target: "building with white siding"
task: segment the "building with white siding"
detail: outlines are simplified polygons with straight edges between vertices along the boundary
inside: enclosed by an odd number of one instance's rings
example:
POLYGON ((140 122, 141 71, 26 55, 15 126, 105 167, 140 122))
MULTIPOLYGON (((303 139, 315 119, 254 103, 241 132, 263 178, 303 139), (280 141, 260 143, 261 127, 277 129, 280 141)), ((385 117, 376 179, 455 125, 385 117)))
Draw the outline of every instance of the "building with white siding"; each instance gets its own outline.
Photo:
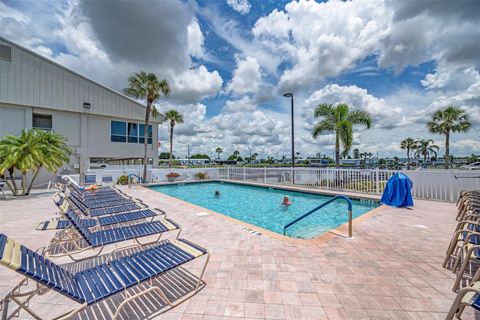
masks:
MULTIPOLYGON (((91 162, 97 162, 122 159, 130 161, 143 158, 143 136, 145 109, 143 105, 118 92, 106 87, 8 40, 0 37, 0 138, 10 134, 18 135, 22 129, 40 128, 47 130, 53 130, 64 135, 73 151, 70 163, 61 169, 65 173, 83 173, 88 169, 91 162)), ((151 126, 149 127, 148 156, 154 166, 158 166, 158 119, 151 119, 151 126)), ((40 180, 44 181, 52 178, 44 173, 40 180)))

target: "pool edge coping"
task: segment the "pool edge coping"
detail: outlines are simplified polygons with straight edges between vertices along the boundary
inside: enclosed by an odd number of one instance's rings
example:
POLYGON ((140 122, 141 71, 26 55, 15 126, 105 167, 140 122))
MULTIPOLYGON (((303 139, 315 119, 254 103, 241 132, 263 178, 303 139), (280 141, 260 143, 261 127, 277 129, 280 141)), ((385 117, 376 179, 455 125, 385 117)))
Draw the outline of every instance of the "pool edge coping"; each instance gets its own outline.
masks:
MULTIPOLYGON (((308 239, 292 238, 275 232, 223 214, 191 203, 187 201, 162 193, 163 196, 176 200, 196 210, 210 213, 225 220, 232 222, 243 227, 246 227, 252 230, 275 239, 292 243, 306 245, 316 245, 325 243, 334 238, 338 237, 350 240, 348 237, 348 222, 327 231, 314 238, 308 239)), ((235 181, 234 183, 242 185, 242 184, 274 188, 315 194, 328 195, 335 195, 336 193, 330 190, 330 192, 322 192, 325 190, 318 190, 306 189, 307 191, 301 187, 289 186, 281 186, 265 184, 255 183, 250 182, 246 183, 235 181)), ((357 225, 381 212, 388 207, 382 204, 380 206, 369 211, 353 219, 352 224, 353 226, 357 225)), ((223 181, 231 183, 231 180, 219 179, 211 179, 213 180, 189 181, 179 181, 175 182, 150 185, 148 186, 165 185, 169 185, 183 183, 191 183, 214 182, 223 181)), ((361 198, 369 200, 379 200, 378 197, 371 195, 364 195, 367 197, 352 195, 357 199, 361 198)), ((145 186, 138 186, 138 187, 161 193, 145 186)), ((355 230, 353 230, 353 238, 354 240, 355 230)))

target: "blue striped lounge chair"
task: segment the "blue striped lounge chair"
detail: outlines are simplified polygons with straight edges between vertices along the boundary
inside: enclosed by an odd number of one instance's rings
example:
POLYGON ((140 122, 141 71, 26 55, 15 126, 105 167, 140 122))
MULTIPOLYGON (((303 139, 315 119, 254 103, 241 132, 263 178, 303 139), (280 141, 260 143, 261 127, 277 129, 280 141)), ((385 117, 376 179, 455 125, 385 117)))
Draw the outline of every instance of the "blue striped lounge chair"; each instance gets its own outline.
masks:
POLYGON ((129 204, 121 204, 109 207, 103 208, 91 208, 87 207, 84 203, 80 201, 75 198, 69 198, 72 204, 84 213, 85 215, 93 217, 118 213, 136 210, 148 207, 141 201, 129 204))
POLYGON ((102 186, 108 185, 112 185, 114 184, 113 179, 114 178, 110 175, 103 175, 102 178, 102 186))
POLYGON ((111 197, 86 198, 83 198, 74 192, 70 192, 66 191, 65 193, 67 197, 71 199, 75 199, 83 204, 90 209, 93 209, 109 207, 127 204, 131 204, 137 201, 131 198, 126 198, 119 195, 111 197))
POLYGON ((79 185, 70 178, 69 178, 65 176, 63 179, 66 182, 61 186, 66 187, 73 189, 81 194, 87 195, 94 194, 99 195, 97 194, 110 193, 116 193, 120 190, 119 189, 114 187, 106 187, 98 188, 95 190, 82 190, 79 185))
POLYGON ((456 273, 456 279, 453 286, 453 291, 457 291, 459 288, 463 280, 473 279, 480 275, 480 268, 477 268, 475 275, 470 274, 466 271, 475 270, 476 268, 472 268, 472 264, 480 265, 480 232, 476 231, 469 231, 464 237, 462 244, 458 250, 455 262, 451 270, 456 273))
POLYGON ((97 183, 96 178, 96 174, 92 174, 86 173, 84 175, 84 184, 87 185, 96 185, 97 183))
MULTIPOLYGON (((54 202, 58 207, 72 204, 76 208, 82 212, 85 216, 90 217, 96 217, 105 215, 109 215, 126 212, 139 210, 148 208, 140 199, 136 199, 139 200, 133 204, 126 204, 103 208, 90 209, 82 202, 73 197, 68 199, 57 192, 52 198, 54 202)), ((157 208, 154 209, 158 211, 163 213, 163 211, 157 208)), ((65 208, 63 211, 66 212, 65 208)))
POLYGON ((466 306, 472 307, 480 312, 480 283, 478 278, 476 278, 469 287, 467 287, 460 289, 456 297, 453 302, 451 307, 445 319, 446 320, 461 319, 461 316, 466 306))
POLYGON ((53 257, 60 257, 67 256, 74 261, 84 260, 96 256, 100 255, 107 245, 132 240, 138 245, 143 246, 157 243, 160 239, 163 233, 178 230, 176 237, 177 239, 181 232, 181 227, 172 220, 167 218, 150 222, 143 222, 121 226, 101 227, 96 227, 91 230, 89 224, 81 218, 70 208, 65 214, 70 223, 69 227, 57 233, 46 248, 44 248, 44 254, 53 257), (141 243, 140 238, 155 236, 155 240, 145 242, 141 243), (82 253, 90 249, 93 253, 91 255, 79 257, 78 254, 82 253), (79 244, 83 240, 87 245, 79 244))
MULTIPOLYGON (((124 307, 137 298, 144 297, 148 294, 157 293, 164 302, 172 308, 198 292, 204 285, 202 280, 209 258, 209 254, 207 250, 185 239, 165 240, 147 248, 139 248, 135 253, 120 257, 115 257, 105 262, 98 262, 93 266, 78 272, 71 271, 64 267, 29 249, 3 234, 0 234, 0 264, 25 276, 17 286, 0 301, 2 307, 3 319, 9 319, 15 316, 22 310, 38 320, 43 318, 32 308, 36 305, 28 303, 34 298, 51 290, 80 304, 54 319, 70 319, 86 308, 108 298, 123 292, 123 299, 116 309, 112 319, 117 319, 124 307), (170 300, 162 289, 163 285, 158 285, 152 280, 165 273, 201 257, 206 257, 196 284, 192 285, 193 290, 174 301, 170 300), (139 292, 130 295, 126 290, 139 284, 143 284, 139 292), (15 304, 15 309, 9 314, 9 304, 15 304), (29 280, 33 282, 36 286, 28 285, 29 280)), ((50 308, 48 318, 52 318, 51 312, 56 312, 50 308)))
POLYGON ((470 233, 475 232, 480 232, 480 221, 466 220, 468 221, 462 221, 458 223, 447 250, 445 260, 444 258, 443 267, 446 268, 451 259, 458 257, 458 251, 462 248, 468 236, 469 241, 475 244, 480 244, 478 237, 474 235, 469 236, 470 233))
MULTIPOLYGON (((154 217, 158 216, 158 214, 163 215, 163 218, 166 218, 166 214, 163 210, 156 208, 155 209, 158 213, 148 208, 140 210, 125 212, 108 215, 92 217, 82 217, 82 221, 89 227, 101 227, 111 225, 119 225, 133 222, 141 220, 152 222, 154 217)), ((69 221, 65 216, 65 213, 69 210, 69 205, 67 201, 57 205, 59 206, 61 218, 54 218, 50 220, 42 222, 37 225, 36 230, 44 231, 45 230, 61 230, 65 229, 71 225, 69 221)))
POLYGON ((75 193, 79 198, 84 199, 93 199, 112 198, 119 197, 128 198, 132 198, 118 188, 114 187, 108 188, 100 188, 95 190, 87 191, 83 191, 71 184, 72 185, 58 185, 60 191, 65 192, 75 193))

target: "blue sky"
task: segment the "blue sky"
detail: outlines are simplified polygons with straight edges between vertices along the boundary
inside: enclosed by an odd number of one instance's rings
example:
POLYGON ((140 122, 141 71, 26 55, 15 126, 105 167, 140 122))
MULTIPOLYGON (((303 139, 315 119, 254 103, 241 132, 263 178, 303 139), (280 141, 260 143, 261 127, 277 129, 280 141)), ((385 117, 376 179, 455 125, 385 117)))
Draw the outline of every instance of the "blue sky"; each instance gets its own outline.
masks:
MULTIPOLYGON (((182 157, 189 144, 194 152, 213 154, 217 146, 223 147, 225 157, 237 150, 247 155, 250 147, 262 156, 289 153, 290 137, 289 101, 281 96, 285 92, 293 92, 295 98, 296 148, 305 156, 332 152, 334 135, 326 134, 315 140, 311 137, 311 129, 314 125, 313 108, 320 103, 344 103, 371 113, 374 123, 372 129, 355 128, 354 148, 383 156, 404 155, 398 143, 406 137, 435 139, 443 151, 444 137, 428 134, 425 123, 434 111, 450 104, 461 106, 469 113, 473 128, 468 134, 453 134, 451 146, 454 155, 480 153, 480 141, 477 128, 480 121, 479 25, 480 3, 473 1, 440 1, 432 5, 423 1, 388 1, 374 0, 352 1, 251 1, 247 0, 187 1, 99 1, 66 0, 55 2, 24 0, 0 0, 0 35, 22 45, 120 92, 125 86, 127 77, 138 70, 151 71, 168 80, 172 89, 172 95, 156 102, 161 112, 174 108, 184 113, 186 122, 175 129, 175 152, 182 157)), ((166 125, 159 129, 161 141, 167 141, 168 131, 166 125)))

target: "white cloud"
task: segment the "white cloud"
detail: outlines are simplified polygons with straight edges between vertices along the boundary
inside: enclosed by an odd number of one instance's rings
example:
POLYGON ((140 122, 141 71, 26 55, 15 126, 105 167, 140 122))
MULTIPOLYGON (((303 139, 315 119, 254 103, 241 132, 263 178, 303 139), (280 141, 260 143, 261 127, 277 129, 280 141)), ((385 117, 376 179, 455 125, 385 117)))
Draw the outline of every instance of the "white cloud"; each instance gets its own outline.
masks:
MULTIPOLYGON (((190 144, 192 153, 204 153, 212 155, 216 147, 220 146, 224 151, 224 156, 228 156, 235 150, 239 150, 245 157, 249 152, 249 146, 255 152, 263 155, 287 150, 288 130, 282 121, 276 119, 272 111, 260 110, 256 105, 254 100, 245 97, 239 100, 228 100, 220 114, 211 118, 206 118, 206 106, 202 104, 194 104, 174 105, 170 104, 162 105, 162 110, 174 108, 183 114, 185 122, 176 126, 175 130, 174 154, 185 155, 187 151, 187 144, 190 144)), ((160 127, 160 140, 164 142, 161 152, 168 150, 168 129, 166 124, 160 127)))
POLYGON ((405 116, 402 115, 401 108, 389 105, 384 99, 378 98, 371 95, 364 89, 354 86, 342 86, 335 84, 330 84, 314 92, 305 100, 302 111, 302 115, 305 119, 305 123, 310 127, 317 121, 313 117, 313 111, 318 104, 323 103, 329 103, 333 104, 344 103, 348 104, 352 108, 358 108, 367 111, 371 114, 374 127, 381 128, 388 128, 405 125, 405 116))
POLYGON ((192 22, 188 25, 187 29, 188 39, 188 46, 189 54, 193 56, 200 57, 200 58, 204 56, 205 55, 204 50, 204 37, 197 20, 192 18, 192 22))
POLYGON ((247 57, 244 59, 240 59, 237 55, 236 61, 237 67, 233 73, 232 80, 228 84, 226 88, 227 92, 231 92, 237 96, 249 93, 253 93, 256 92, 261 82, 261 73, 260 66, 257 59, 251 57, 247 57))
POLYGON ((468 153, 476 153, 480 152, 480 141, 471 139, 463 139, 457 141, 451 142, 451 147, 465 151, 468 153))
POLYGON ((285 7, 285 12, 274 10, 270 15, 260 18, 256 23, 252 31, 256 39, 292 65, 282 73, 278 83, 279 91, 288 91, 306 87, 327 77, 335 76, 346 70, 353 68, 358 60, 364 58, 377 50, 379 41, 388 23, 390 15, 386 10, 382 1, 352 1, 348 2, 332 1, 321 3, 302 0, 289 3, 285 7))
POLYGON ((172 90, 172 99, 186 103, 194 103, 203 98, 217 94, 221 89, 223 81, 217 70, 210 71, 203 65, 194 65, 189 56, 201 57, 205 56, 203 35, 198 23, 187 9, 186 5, 179 1, 157 2, 153 5, 126 1, 113 5, 109 2, 98 2, 72 0, 63 5, 59 4, 51 10, 41 9, 19 15, 13 8, 0 16, 0 34, 9 36, 8 28, 14 19, 17 31, 12 39, 53 60, 97 81, 104 83, 120 92, 127 85, 127 78, 133 73, 144 69, 155 73, 160 77, 168 80, 172 90), (62 49, 59 53, 53 51, 57 43, 62 43, 62 49), (51 19, 52 11, 55 11, 55 19, 51 19), (43 21, 56 21, 49 24, 43 21), (111 19, 112 13, 117 19, 111 19))
POLYGON ((448 65, 443 63, 437 67, 435 73, 427 74, 424 80, 421 80, 421 84, 427 89, 432 90, 465 90, 471 85, 477 82, 480 82, 480 73, 473 66, 456 68, 458 67, 448 65))
POLYGON ((249 13, 250 12, 251 6, 250 2, 247 0, 226 0, 227 4, 234 10, 244 15, 249 13))
POLYGON ((237 66, 233 73, 232 80, 227 85, 225 89, 226 93, 230 93, 234 96, 238 97, 245 95, 253 96, 258 104, 272 100, 273 96, 273 86, 263 81, 262 77, 263 77, 259 62, 255 58, 248 56, 246 58, 242 59, 237 56, 236 61, 237 66))
POLYGON ((435 74, 429 74, 422 83, 427 89, 457 89, 466 88, 478 75, 474 67, 479 64, 480 60, 478 53, 480 49, 480 30, 478 26, 478 14, 480 14, 480 7, 477 3, 468 1, 455 2, 449 1, 438 1, 433 4, 423 1, 386 1, 387 9, 395 13, 394 18, 389 25, 382 40, 382 48, 380 52, 380 66, 385 67, 393 66, 397 73, 401 71, 408 65, 416 65, 433 60, 437 61, 437 70, 435 74))
POLYGON ((214 95, 220 91, 223 81, 221 77, 217 71, 209 72, 205 66, 202 65, 197 68, 192 68, 174 76, 172 74, 172 80, 170 81, 172 92, 171 98, 183 102, 193 103, 203 98, 214 95))

